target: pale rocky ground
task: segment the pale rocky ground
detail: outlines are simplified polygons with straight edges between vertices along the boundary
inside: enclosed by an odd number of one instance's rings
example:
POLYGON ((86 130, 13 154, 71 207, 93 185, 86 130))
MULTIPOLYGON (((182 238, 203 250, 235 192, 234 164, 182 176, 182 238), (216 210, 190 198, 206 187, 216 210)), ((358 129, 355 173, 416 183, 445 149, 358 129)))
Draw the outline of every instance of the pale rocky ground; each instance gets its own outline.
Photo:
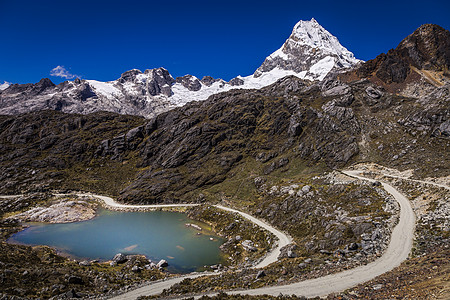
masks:
POLYGON ((47 207, 41 206, 36 207, 11 217, 19 220, 23 222, 37 222, 60 223, 66 223, 82 221, 91 219, 95 217, 97 204, 93 201, 66 199, 61 199, 47 207))
POLYGON ((355 168, 368 170, 366 173, 377 179, 382 179, 391 183, 397 188, 409 199, 417 219, 415 237, 416 240, 417 254, 421 254, 425 251, 427 252, 436 247, 444 245, 449 242, 450 222, 450 193, 449 176, 438 178, 427 178, 423 180, 417 180, 411 179, 414 170, 407 170, 402 172, 374 164, 362 164, 355 166, 355 168))

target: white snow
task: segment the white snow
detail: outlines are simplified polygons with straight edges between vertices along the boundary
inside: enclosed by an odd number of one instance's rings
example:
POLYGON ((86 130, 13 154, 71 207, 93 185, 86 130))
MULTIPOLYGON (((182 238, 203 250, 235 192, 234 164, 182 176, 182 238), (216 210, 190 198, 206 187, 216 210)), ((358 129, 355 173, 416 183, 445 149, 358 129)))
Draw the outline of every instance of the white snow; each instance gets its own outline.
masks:
POLYGON ((113 86, 114 82, 102 82, 94 80, 87 80, 87 81, 95 90, 97 92, 102 94, 108 98, 114 98, 120 95, 121 94, 120 90, 113 86))
MULTIPOLYGON (((322 56, 326 56, 311 67, 310 73, 315 75, 313 79, 322 80, 333 68, 338 63, 344 67, 350 67, 360 61, 354 57, 354 55, 339 43, 338 39, 326 30, 313 18, 309 21, 299 21, 295 26, 290 36, 281 48, 272 53, 267 59, 272 60, 275 58, 280 58, 287 61, 298 59, 293 55, 289 55, 287 51, 292 51, 292 49, 297 49, 305 55, 318 56, 319 60, 322 56), (330 55, 336 56, 332 62, 330 55)), ((257 74, 262 74, 259 69, 257 74)), ((314 64, 314 57, 312 60, 314 64)), ((300 75, 299 77, 304 78, 300 75)))
POLYGON ((312 66, 310 68, 310 73, 318 75, 318 79, 319 81, 323 80, 326 75, 331 71, 335 64, 335 58, 330 56, 326 56, 326 57, 322 59, 312 66))
POLYGON ((146 74, 141 73, 141 74, 136 75, 136 82, 141 83, 145 83, 147 81, 148 75, 146 74))
POLYGON ((301 79, 308 79, 313 80, 314 78, 307 75, 307 70, 299 73, 289 70, 285 70, 278 68, 276 68, 270 71, 262 73, 262 75, 258 77, 251 75, 245 77, 239 76, 236 77, 243 80, 245 84, 238 86, 233 86, 223 81, 215 82, 210 87, 201 83, 202 87, 199 91, 191 91, 186 88, 180 83, 175 83, 172 87, 173 95, 168 99, 173 106, 180 106, 186 104, 187 102, 205 100, 211 95, 235 89, 259 89, 274 83, 278 80, 287 76, 293 75, 301 79))
POLYGON ((11 83, 5 81, 4 83, 0 84, 0 90, 4 90, 9 87, 11 83))
POLYGON ((289 58, 287 54, 283 52, 284 45, 279 49, 277 50, 269 56, 270 59, 274 59, 275 57, 279 57, 285 60, 288 60, 289 58))
MULTIPOLYGON (((283 69, 280 65, 275 63, 275 67, 269 71, 262 71, 258 70, 253 74, 245 77, 236 76, 245 83, 239 86, 233 86, 222 80, 215 82, 208 86, 201 82, 201 89, 197 91, 190 91, 180 83, 176 83, 171 86, 172 96, 161 94, 153 96, 147 93, 145 101, 162 104, 167 108, 181 106, 189 102, 204 100, 212 95, 234 89, 259 89, 272 84, 285 76, 295 76, 301 79, 314 80, 323 80, 328 73, 339 63, 348 68, 359 61, 353 54, 340 44, 338 40, 313 19, 309 21, 301 21, 296 24, 290 36, 283 46, 267 57, 268 60, 279 59, 289 61, 308 58, 309 69, 298 72, 283 69), (296 56, 296 49, 303 53, 302 58, 296 56), (287 49, 295 50, 288 53, 287 49)), ((121 83, 117 81, 103 82, 92 80, 87 80, 95 92, 115 101, 114 105, 120 106, 122 98, 129 94, 138 96, 152 79, 155 71, 158 76, 162 76, 163 68, 158 68, 148 72, 136 74, 134 80, 121 83)), ((188 80, 195 83, 199 78, 189 74, 188 80)))
POLYGON ((353 54, 340 44, 337 38, 320 25, 313 17, 310 21, 300 21, 296 24, 288 41, 289 43, 293 43, 299 45, 307 45, 313 48, 319 48, 326 53, 338 55, 338 57, 343 57, 339 61, 348 67, 355 63, 359 62, 359 60, 355 58, 353 54))

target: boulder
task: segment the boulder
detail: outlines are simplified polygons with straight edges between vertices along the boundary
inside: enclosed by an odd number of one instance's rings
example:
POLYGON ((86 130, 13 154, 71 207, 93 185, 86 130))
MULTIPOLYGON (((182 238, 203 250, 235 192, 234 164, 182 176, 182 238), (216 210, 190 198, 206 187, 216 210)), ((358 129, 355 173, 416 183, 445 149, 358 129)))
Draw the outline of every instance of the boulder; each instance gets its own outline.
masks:
POLYGON ((256 278, 257 279, 261 278, 267 275, 265 273, 264 270, 261 270, 257 273, 256 278))
POLYGON ((301 188, 303 189, 301 189, 304 194, 308 193, 311 189, 311 186, 307 185, 306 185, 301 188))
POLYGON ((67 281, 68 281, 69 284, 75 284, 80 285, 84 284, 83 280, 81 280, 83 279, 77 276, 70 276, 67 281))
POLYGON ((137 273, 141 271, 143 269, 137 266, 133 266, 131 269, 131 271, 137 273))
POLYGON ((127 261, 127 257, 123 254, 121 253, 119 253, 115 255, 112 261, 118 264, 123 263, 127 261))
POLYGON ((163 259, 161 259, 156 266, 158 268, 163 268, 168 266, 169 265, 167 261, 163 259))
POLYGON ((244 240, 241 244, 243 248, 247 251, 251 251, 252 252, 257 251, 257 249, 254 245, 254 243, 250 240, 244 240))
POLYGON ((338 96, 348 94, 351 90, 351 88, 347 85, 339 85, 337 86, 336 86, 323 92, 323 96, 338 96))
POLYGON ((297 256, 297 255, 294 251, 290 250, 288 250, 287 253, 287 257, 290 258, 296 258, 297 256))
POLYGON ((79 262, 79 265, 81 266, 85 266, 88 267, 86 266, 91 266, 91 262, 87 261, 83 261, 79 262))
POLYGON ((356 243, 352 243, 348 245, 348 250, 354 251, 358 249, 358 244, 356 243))
POLYGON ((448 120, 446 121, 441 124, 440 123, 439 130, 441 135, 446 136, 450 136, 450 120, 448 120))
POLYGON ((366 88, 366 94, 370 97, 374 99, 378 99, 383 96, 383 92, 370 86, 366 88))

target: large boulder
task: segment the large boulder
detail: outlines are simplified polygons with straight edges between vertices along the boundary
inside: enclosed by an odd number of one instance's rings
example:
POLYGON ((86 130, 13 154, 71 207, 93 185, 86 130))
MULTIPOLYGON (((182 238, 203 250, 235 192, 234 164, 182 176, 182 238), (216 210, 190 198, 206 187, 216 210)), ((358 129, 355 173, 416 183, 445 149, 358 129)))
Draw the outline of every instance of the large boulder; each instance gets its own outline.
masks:
POLYGON ((128 260, 126 256, 124 254, 120 253, 119 253, 115 255, 112 261, 118 264, 126 262, 128 260))

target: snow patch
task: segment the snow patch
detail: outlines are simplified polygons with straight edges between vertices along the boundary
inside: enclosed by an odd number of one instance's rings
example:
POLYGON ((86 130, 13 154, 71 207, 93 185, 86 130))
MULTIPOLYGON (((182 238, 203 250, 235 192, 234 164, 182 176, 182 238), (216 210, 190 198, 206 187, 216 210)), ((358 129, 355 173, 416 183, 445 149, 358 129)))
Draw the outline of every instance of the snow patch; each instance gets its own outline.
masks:
POLYGON ((284 44, 282 48, 281 46, 281 48, 277 50, 269 56, 270 59, 274 59, 274 58, 278 57, 285 60, 288 60, 289 58, 287 54, 283 52, 283 50, 284 44))
POLYGON ((330 56, 327 56, 319 61, 310 68, 310 73, 314 74, 319 75, 317 79, 321 81, 322 80, 323 80, 328 73, 332 70, 335 64, 335 58, 330 56))
POLYGON ((0 90, 5 90, 7 88, 12 84, 10 83, 5 81, 4 83, 0 84, 0 90))
POLYGON ((102 82, 94 80, 87 80, 87 81, 95 90, 97 92, 107 97, 108 98, 114 98, 119 96, 122 94, 119 89, 118 89, 114 86, 114 82, 102 82))

